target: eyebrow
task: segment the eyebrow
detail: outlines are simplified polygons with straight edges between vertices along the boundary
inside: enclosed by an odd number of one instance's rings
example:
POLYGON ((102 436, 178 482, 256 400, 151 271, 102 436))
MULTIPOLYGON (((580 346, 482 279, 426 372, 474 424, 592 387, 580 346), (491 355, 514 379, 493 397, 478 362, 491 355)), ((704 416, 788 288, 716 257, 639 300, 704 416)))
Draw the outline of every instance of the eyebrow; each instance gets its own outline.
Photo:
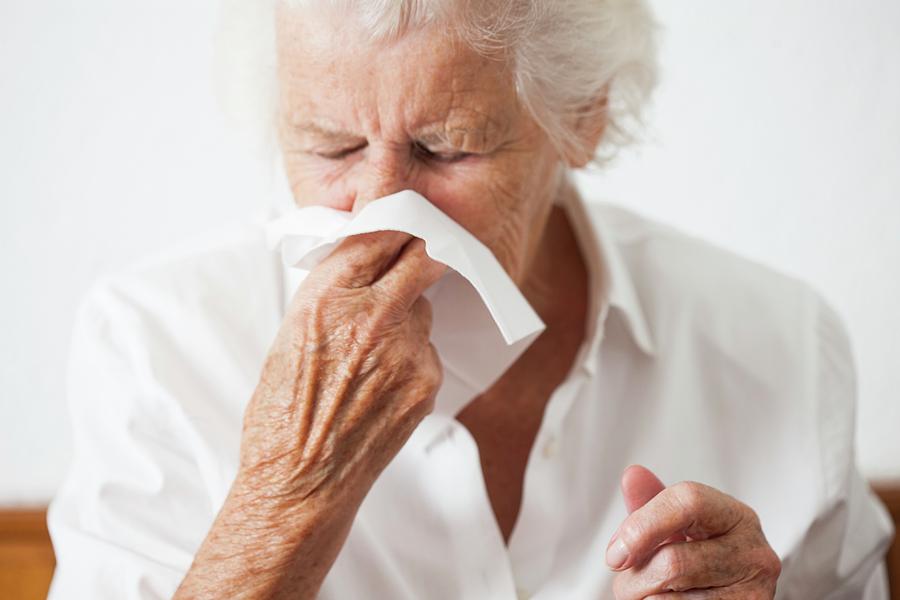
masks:
MULTIPOLYGON (((483 143, 488 133, 480 127, 471 128, 467 127, 455 127, 449 132, 442 127, 426 126, 412 135, 413 139, 424 144, 437 146, 442 145, 454 148, 465 146, 465 139, 478 139, 483 143)), ((305 120, 294 123, 288 123, 290 128, 295 132, 313 135, 331 142, 356 142, 366 137, 333 126, 325 122, 313 120, 305 120)))
POLYGON ((295 132, 306 133, 331 140, 340 140, 355 141, 365 137, 339 128, 334 128, 324 123, 313 121, 302 121, 298 123, 288 123, 289 127, 295 132))

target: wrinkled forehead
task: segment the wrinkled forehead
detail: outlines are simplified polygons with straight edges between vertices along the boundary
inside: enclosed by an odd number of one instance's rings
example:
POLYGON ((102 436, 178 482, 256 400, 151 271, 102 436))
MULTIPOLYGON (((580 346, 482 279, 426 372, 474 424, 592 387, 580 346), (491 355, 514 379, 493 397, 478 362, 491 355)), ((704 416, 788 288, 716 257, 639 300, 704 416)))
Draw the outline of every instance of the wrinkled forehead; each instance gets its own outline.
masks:
POLYGON ((491 122, 492 128, 504 128, 503 121, 519 113, 512 74, 506 61, 477 52, 458 36, 437 22, 407 29, 402 35, 376 39, 365 32, 365 24, 336 17, 337 13, 319 8, 298 8, 282 4, 276 16, 279 86, 279 102, 282 114, 292 120, 299 114, 316 114, 332 121, 343 120, 342 111, 369 103, 377 104, 381 109, 392 106, 408 114, 415 114, 422 120, 452 110, 460 116, 481 115, 479 120, 491 122))

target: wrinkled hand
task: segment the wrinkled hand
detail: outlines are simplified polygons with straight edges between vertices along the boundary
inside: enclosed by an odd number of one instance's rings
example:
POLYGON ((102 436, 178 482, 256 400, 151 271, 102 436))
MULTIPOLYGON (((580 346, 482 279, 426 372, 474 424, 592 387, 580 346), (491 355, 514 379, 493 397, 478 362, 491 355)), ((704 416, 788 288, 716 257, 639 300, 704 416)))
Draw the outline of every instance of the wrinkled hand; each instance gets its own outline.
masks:
POLYGON ((431 411, 442 376, 438 355, 430 343, 431 305, 421 294, 444 273, 445 267, 426 256, 424 242, 405 233, 385 231, 348 237, 310 273, 294 296, 262 370, 260 382, 245 412, 238 479, 243 488, 293 505, 325 491, 329 498, 349 498, 359 502, 378 475, 403 445, 419 422, 431 411))
POLYGON ((699 483, 683 482, 666 488, 652 472, 640 466, 631 466, 623 473, 622 488, 629 514, 611 540, 607 552, 607 564, 618 572, 614 586, 616 600, 649 599, 773 599, 781 566, 780 561, 765 539, 757 516, 751 508, 724 493, 699 483))

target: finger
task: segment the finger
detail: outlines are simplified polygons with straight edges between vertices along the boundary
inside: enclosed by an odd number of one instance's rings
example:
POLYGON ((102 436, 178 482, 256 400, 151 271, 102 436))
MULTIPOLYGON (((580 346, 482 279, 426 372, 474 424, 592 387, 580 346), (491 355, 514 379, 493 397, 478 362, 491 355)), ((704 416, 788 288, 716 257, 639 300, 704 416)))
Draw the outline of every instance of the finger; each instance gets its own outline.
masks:
MULTIPOLYGON (((621 487, 627 510, 629 514, 642 507, 658 494, 664 490, 665 486, 659 478, 650 470, 640 465, 631 465, 623 472, 621 487)), ((615 557, 614 552, 622 552, 621 546, 611 553, 610 549, 617 540, 618 530, 608 543, 607 554, 613 554, 613 561, 615 557)), ((680 534, 675 534, 666 539, 663 543, 671 543, 685 541, 685 537, 680 534)))
POLYGON ((397 298, 404 307, 410 308, 420 295, 446 272, 446 266, 430 258, 425 251, 425 242, 420 239, 413 239, 403 249, 396 260, 372 286, 388 293, 397 298))
POLYGON ((413 238, 410 234, 398 231, 376 231, 347 237, 314 269, 312 273, 323 274, 329 278, 329 284, 347 288, 357 288, 370 285, 379 278, 382 274, 397 258, 405 246, 413 238))
POLYGON ((708 486, 694 482, 682 482, 666 489, 658 494, 645 505, 628 516, 619 528, 607 552, 607 562, 614 570, 623 570, 644 562, 657 547, 673 535, 680 534, 696 539, 705 539, 724 534, 739 524, 746 514, 746 507, 735 499, 708 486))
POLYGON ((621 482, 621 487, 627 510, 629 514, 643 506, 659 493, 665 489, 665 485, 648 469, 640 465, 632 465, 624 470, 621 482))
POLYGON ((642 599, 650 595, 671 592, 680 592, 704 588, 724 588, 739 582, 746 577, 751 569, 750 560, 735 541, 728 541, 726 537, 700 541, 675 543, 661 546, 647 562, 619 574, 615 582, 616 599, 642 599))
MULTIPOLYGON (((629 514, 642 507, 665 488, 661 480, 648 469, 640 465, 630 465, 623 473, 621 484, 622 491, 629 514)), ((685 536, 681 534, 675 534, 666 539, 663 543, 671 543, 685 541, 685 536)), ((615 534, 610 541, 609 548, 617 538, 615 534)))

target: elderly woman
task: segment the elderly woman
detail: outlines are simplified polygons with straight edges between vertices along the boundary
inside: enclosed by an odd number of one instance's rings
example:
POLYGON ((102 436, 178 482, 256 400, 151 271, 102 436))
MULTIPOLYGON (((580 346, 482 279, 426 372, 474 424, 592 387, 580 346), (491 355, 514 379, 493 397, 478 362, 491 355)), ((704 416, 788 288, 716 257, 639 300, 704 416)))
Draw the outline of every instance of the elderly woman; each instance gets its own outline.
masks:
POLYGON ((443 362, 429 341, 432 312, 423 294, 446 270, 424 252, 424 241, 394 230, 348 237, 294 290, 256 227, 99 284, 82 307, 75 335, 70 386, 76 452, 70 477, 51 508, 50 523, 59 561, 53 598, 329 598, 425 599, 602 598, 886 598, 880 561, 891 531, 853 464, 854 381, 851 356, 840 322, 814 292, 797 282, 618 209, 582 203, 568 173, 606 155, 624 140, 653 79, 652 21, 640 0, 400 0, 282 1, 274 12, 278 84, 277 123, 283 163, 296 203, 352 211, 399 190, 414 189, 487 246, 548 327, 493 384, 446 416, 434 411, 443 362))

